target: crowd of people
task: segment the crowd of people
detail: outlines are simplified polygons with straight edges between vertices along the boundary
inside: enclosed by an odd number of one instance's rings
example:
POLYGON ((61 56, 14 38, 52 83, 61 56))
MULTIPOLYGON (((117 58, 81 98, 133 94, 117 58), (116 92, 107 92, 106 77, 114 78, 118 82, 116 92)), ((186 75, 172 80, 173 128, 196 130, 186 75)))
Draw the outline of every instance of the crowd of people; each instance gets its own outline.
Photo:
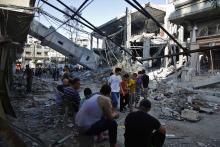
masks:
MULTIPOLYGON (((50 68, 43 68, 40 66, 34 69, 30 68, 29 64, 28 66, 27 64, 26 67, 23 73, 23 78, 26 77, 26 91, 27 93, 31 93, 32 89, 32 84, 33 76, 35 76, 41 79, 42 78, 48 79, 52 77, 55 80, 53 81, 58 81, 60 77, 64 78, 66 77, 70 77, 70 72, 68 66, 64 66, 64 68, 56 68, 58 67, 50 68)), ((65 80, 64 79, 64 84, 65 82, 65 80)), ((67 84, 69 81, 66 82, 67 84)))
POLYGON ((110 76, 106 84, 102 85, 101 89, 97 92, 93 92, 89 87, 84 89, 84 98, 80 98, 79 91, 81 83, 80 78, 70 78, 68 75, 68 71, 65 72, 62 78, 62 84, 57 87, 58 92, 56 100, 61 113, 65 113, 67 112, 69 116, 73 118, 74 123, 77 127, 80 133, 85 135, 92 136, 96 136, 98 142, 106 138, 105 131, 108 131, 108 138, 110 143, 110 147, 117 147, 117 127, 118 127, 116 119, 120 117, 118 111, 123 112, 127 109, 131 112, 126 116, 125 123, 125 131, 124 135, 125 141, 125 147, 132 147, 136 146, 141 147, 159 147, 163 146, 165 139, 165 129, 156 118, 152 116, 148 113, 151 108, 151 103, 148 99, 148 91, 149 77, 144 70, 138 72, 130 74, 126 73, 122 75, 122 68, 116 68, 114 73, 110 73, 110 76), (143 100, 140 98, 143 97, 143 100))

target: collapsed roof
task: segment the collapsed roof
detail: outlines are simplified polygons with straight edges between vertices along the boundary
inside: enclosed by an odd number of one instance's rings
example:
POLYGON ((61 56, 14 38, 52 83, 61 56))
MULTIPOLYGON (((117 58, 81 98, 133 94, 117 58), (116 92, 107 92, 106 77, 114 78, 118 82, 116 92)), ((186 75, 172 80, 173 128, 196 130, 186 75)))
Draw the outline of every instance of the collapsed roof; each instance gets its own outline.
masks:
MULTIPOLYGON (((131 12, 131 26, 132 30, 131 31, 131 35, 136 35, 142 33, 142 32, 153 33, 159 32, 159 27, 157 27, 155 23, 150 19, 149 19, 144 16, 138 11, 135 11, 131 12)), ((117 17, 113 19, 98 27, 98 28, 108 36, 113 34, 116 32, 120 31, 125 25, 126 19, 126 15, 122 15, 124 16, 117 17)), ((165 6, 163 5, 158 5, 147 3, 144 7, 158 22, 162 24, 164 23, 164 19, 166 12, 165 6)), ((121 43, 123 40, 123 36, 124 32, 123 30, 115 36, 115 40, 119 43, 121 43)), ((102 36, 101 36, 95 32, 93 32, 92 35, 97 38, 102 38, 102 36)))

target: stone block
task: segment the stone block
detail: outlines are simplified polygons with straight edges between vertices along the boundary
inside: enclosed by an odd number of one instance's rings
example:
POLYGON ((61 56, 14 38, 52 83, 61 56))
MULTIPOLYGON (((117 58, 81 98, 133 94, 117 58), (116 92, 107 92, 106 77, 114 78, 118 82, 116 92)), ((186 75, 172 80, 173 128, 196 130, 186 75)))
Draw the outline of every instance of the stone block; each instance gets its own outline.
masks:
POLYGON ((193 110, 187 109, 185 109, 181 111, 181 117, 187 120, 192 121, 199 121, 200 120, 199 113, 199 112, 193 110))

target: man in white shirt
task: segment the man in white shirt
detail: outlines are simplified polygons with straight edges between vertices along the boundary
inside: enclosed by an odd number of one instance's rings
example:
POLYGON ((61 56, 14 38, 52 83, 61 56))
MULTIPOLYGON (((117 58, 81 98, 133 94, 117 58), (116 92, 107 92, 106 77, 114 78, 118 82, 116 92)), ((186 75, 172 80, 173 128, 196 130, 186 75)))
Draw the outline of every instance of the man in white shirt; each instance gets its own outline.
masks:
POLYGON ((120 96, 120 84, 122 80, 120 75, 121 71, 121 68, 115 68, 115 74, 110 77, 108 83, 109 81, 109 83, 111 87, 111 88, 112 104, 114 109, 116 109, 118 105, 118 103, 120 96))

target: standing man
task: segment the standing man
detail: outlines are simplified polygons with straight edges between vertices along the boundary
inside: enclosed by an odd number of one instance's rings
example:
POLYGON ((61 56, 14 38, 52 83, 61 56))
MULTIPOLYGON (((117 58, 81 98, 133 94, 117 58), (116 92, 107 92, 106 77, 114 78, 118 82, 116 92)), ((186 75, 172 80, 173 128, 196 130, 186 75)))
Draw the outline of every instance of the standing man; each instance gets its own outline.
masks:
POLYGON ((118 117, 118 114, 113 111, 111 101, 109 97, 110 97, 111 91, 111 87, 108 85, 103 85, 100 90, 100 94, 96 94, 94 95, 84 102, 82 106, 76 116, 76 123, 79 127, 80 133, 90 136, 95 135, 101 135, 99 134, 105 131, 108 130, 109 137, 110 147, 116 147, 117 139, 117 122, 113 119, 118 117))
POLYGON ((78 112, 80 104, 80 99, 81 101, 80 96, 78 91, 80 88, 80 80, 79 78, 75 78, 73 79, 69 79, 69 85, 71 86, 64 88, 64 96, 63 94, 64 106, 66 108, 68 108, 68 114, 69 116, 73 116, 74 118, 75 113, 78 112))
POLYGON ((68 65, 65 65, 63 71, 62 80, 65 78, 69 78, 70 77, 70 73, 68 65))
POLYGON ((33 72, 31 68, 30 69, 29 65, 26 65, 26 68, 24 72, 23 77, 26 73, 26 84, 27 82, 26 87, 26 92, 29 93, 31 92, 32 88, 32 84, 33 72))
POLYGON ((149 76, 147 75, 145 70, 143 68, 142 73, 142 79, 143 89, 142 93, 143 91, 142 96, 145 98, 143 99, 147 99, 148 95, 148 90, 149 80, 149 76))
POLYGON ((109 83, 111 87, 111 88, 112 104, 114 109, 116 110, 118 105, 118 103, 120 96, 120 85, 122 81, 120 74, 121 72, 121 68, 115 68, 115 74, 111 76, 110 75, 109 82, 109 83))
POLYGON ((136 80, 136 86, 135 101, 135 106, 136 108, 140 100, 142 92, 143 92, 143 88, 142 75, 142 71, 138 71, 138 74, 136 80))
POLYGON ((139 110, 140 111, 129 113, 125 120, 125 135, 124 133, 125 139, 125 147, 162 147, 164 143, 166 131, 164 127, 162 127, 160 123, 157 119, 147 113, 150 111, 151 107, 151 102, 147 99, 145 99, 141 101, 139 106, 139 110))

